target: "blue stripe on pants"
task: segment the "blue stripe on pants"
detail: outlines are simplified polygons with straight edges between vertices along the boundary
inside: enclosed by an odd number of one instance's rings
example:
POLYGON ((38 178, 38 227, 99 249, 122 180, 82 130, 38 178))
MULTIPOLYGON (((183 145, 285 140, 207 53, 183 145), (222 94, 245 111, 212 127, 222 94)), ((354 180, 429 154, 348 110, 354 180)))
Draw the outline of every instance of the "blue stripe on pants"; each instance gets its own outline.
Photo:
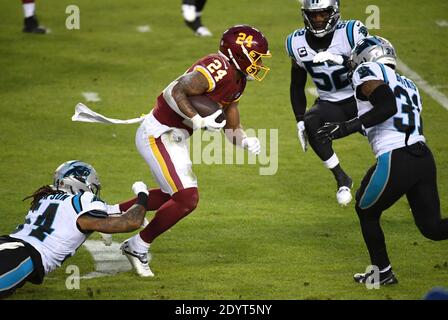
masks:
POLYGON ((21 264, 14 269, 0 276, 0 291, 8 290, 15 286, 21 282, 29 275, 33 272, 34 268, 33 262, 30 257, 26 258, 21 264))
POLYGON ((391 165, 391 158, 392 152, 388 152, 381 155, 378 159, 376 168, 374 172, 371 177, 369 182, 360 201, 359 207, 362 209, 366 209, 374 205, 380 197, 384 190, 387 184, 389 178, 391 165))

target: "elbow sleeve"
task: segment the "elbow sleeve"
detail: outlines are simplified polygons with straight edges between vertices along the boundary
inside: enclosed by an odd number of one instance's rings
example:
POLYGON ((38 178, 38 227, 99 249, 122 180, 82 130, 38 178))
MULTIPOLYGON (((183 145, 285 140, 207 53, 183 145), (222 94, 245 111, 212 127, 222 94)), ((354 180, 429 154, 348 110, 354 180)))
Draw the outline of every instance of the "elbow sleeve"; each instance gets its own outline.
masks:
POLYGON ((307 103, 305 91, 306 79, 306 72, 304 69, 297 67, 292 67, 291 70, 290 98, 294 114, 297 122, 302 121, 304 117, 304 115, 306 108, 306 103, 307 103))
POLYGON ((397 107, 395 95, 387 84, 382 84, 375 89, 372 93, 369 98, 370 103, 373 105, 373 109, 366 113, 360 117, 361 122, 365 128, 371 127, 383 122, 392 116, 397 112, 397 107))

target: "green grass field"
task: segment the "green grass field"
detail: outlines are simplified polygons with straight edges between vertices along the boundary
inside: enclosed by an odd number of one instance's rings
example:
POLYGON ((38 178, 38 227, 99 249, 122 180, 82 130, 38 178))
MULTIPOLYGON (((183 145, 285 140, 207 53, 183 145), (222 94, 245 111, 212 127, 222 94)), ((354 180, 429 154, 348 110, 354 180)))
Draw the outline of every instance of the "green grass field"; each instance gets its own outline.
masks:
MULTIPOLYGON (((0 146, 0 234, 8 234, 23 220, 29 205, 20 200, 42 185, 51 182, 53 170, 63 161, 78 158, 95 165, 103 185, 102 195, 107 202, 114 203, 132 196, 130 188, 134 181, 142 180, 155 187, 150 171, 134 146, 135 126, 115 126, 75 123, 71 119, 76 102, 85 102, 81 92, 99 92, 102 102, 85 104, 113 118, 130 118, 149 112, 156 97, 165 86, 203 55, 217 51, 221 33, 232 24, 245 23, 258 27, 268 37, 273 57, 268 63, 272 70, 263 83, 249 83, 240 105, 242 123, 247 128, 279 129, 279 167, 276 176, 259 176, 259 165, 195 165, 194 170, 199 180, 201 199, 197 210, 155 241, 152 246, 154 279, 141 279, 130 271, 113 276, 81 281, 80 290, 66 290, 66 265, 79 265, 82 275, 94 270, 93 259, 84 247, 39 286, 26 284, 11 299, 398 299, 421 299, 431 287, 448 285, 448 242, 433 242, 424 238, 414 224, 407 202, 403 199, 385 213, 382 220, 391 260, 400 282, 397 286, 371 290, 353 282, 351 274, 365 270, 369 262, 353 203, 347 208, 338 207, 335 198, 336 187, 330 172, 325 169, 312 151, 302 153, 296 134, 295 123, 289 100, 290 63, 284 48, 285 36, 303 25, 297 1, 242 0, 210 1, 205 8, 203 20, 215 35, 211 38, 197 38, 184 26, 180 12, 180 1, 50 0, 37 2, 37 13, 42 24, 51 28, 53 33, 44 36, 22 34, 22 9, 19 1, 4 2, 0 15, 0 111, 0 146), (81 30, 67 30, 65 8, 71 4, 79 5, 81 15, 81 30), (138 25, 150 25, 152 32, 140 33, 135 30, 138 25)), ((370 32, 384 36, 393 42, 401 59, 429 83, 448 96, 448 68, 446 64, 448 28, 439 27, 434 21, 448 19, 448 1, 439 0, 423 5, 421 1, 409 0, 403 8, 384 0, 342 1, 342 18, 366 20, 365 8, 373 2, 381 8, 381 29, 370 32)), ((426 137, 437 161, 439 190, 443 215, 448 215, 448 130, 448 111, 422 91, 426 137)), ((358 134, 336 142, 336 150, 343 166, 354 179, 356 189, 365 172, 375 161, 367 141, 358 134)), ((129 235, 114 235, 115 242, 126 239, 129 235)))

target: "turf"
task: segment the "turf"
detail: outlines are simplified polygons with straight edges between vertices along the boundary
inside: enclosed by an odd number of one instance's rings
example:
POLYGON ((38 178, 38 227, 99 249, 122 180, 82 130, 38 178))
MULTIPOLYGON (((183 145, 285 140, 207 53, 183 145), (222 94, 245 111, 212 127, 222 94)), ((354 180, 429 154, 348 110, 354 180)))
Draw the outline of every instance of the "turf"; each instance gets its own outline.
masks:
MULTIPOLYGON (((152 186, 156 185, 134 145, 135 126, 113 126, 73 123, 71 119, 76 102, 83 101, 82 92, 98 92, 102 100, 87 105, 111 117, 128 118, 149 112, 156 97, 164 87, 203 55, 217 51, 220 34, 229 26, 239 23, 251 24, 262 30, 268 38, 273 57, 268 63, 272 70, 264 82, 249 84, 240 106, 242 122, 246 128, 278 129, 279 170, 272 176, 259 176, 259 165, 194 165, 199 180, 201 199, 197 210, 155 241, 152 247, 154 279, 140 279, 130 271, 106 278, 82 280, 80 290, 67 290, 65 268, 71 264, 79 266, 82 274, 95 270, 93 260, 84 247, 39 286, 28 284, 17 292, 11 299, 366 299, 421 299, 431 287, 448 286, 447 243, 427 240, 417 230, 407 204, 403 199, 384 214, 382 221, 392 262, 401 283, 394 287, 369 290, 352 282, 352 274, 364 270, 369 261, 353 205, 340 209, 335 202, 335 185, 332 177, 311 150, 305 154, 300 150, 289 100, 289 62, 284 49, 285 36, 303 25, 297 0, 276 1, 258 0, 256 6, 249 0, 209 1, 202 19, 215 35, 211 38, 197 38, 184 26, 180 12, 180 1, 128 1, 108 0, 86 1, 49 0, 38 2, 38 16, 42 24, 51 27, 52 33, 45 36, 26 35, 21 32, 22 12, 18 1, 4 2, 0 15, 0 65, 1 151, 0 184, 0 234, 10 233, 23 219, 28 205, 20 200, 40 186, 51 182, 53 169, 64 160, 79 158, 94 165, 101 177, 104 200, 114 203, 132 196, 130 187, 135 180, 143 180, 152 186), (81 14, 81 30, 67 30, 65 8, 71 4, 78 4, 81 14), (138 25, 150 25, 152 32, 140 33, 135 30, 138 25)), ((447 18, 448 2, 439 0, 421 6, 421 1, 411 0, 401 9, 386 0, 374 0, 381 10, 381 30, 371 30, 393 41, 401 59, 431 84, 448 94, 446 56, 447 29, 437 26, 434 21, 447 18)), ((448 171, 447 134, 448 111, 423 92, 425 135, 436 157, 442 213, 447 217, 448 171)), ((342 164, 354 179, 357 188, 365 172, 375 161, 368 144, 361 136, 352 136, 335 143, 342 164)), ((343 18, 366 19, 365 9, 372 1, 342 1, 343 18)), ((121 241, 129 235, 116 235, 114 241, 121 241)))

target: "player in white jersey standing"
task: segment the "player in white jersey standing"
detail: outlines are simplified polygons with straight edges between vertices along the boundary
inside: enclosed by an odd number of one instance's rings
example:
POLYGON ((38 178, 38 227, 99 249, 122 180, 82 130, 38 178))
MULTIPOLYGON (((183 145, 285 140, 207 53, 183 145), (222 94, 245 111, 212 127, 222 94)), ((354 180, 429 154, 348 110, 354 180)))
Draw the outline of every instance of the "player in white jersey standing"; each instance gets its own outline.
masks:
POLYGON ((0 298, 6 297, 22 286, 28 281, 37 284, 42 283, 45 275, 52 271, 75 253, 93 231, 108 233, 130 232, 140 228, 144 219, 148 198, 148 190, 144 182, 137 182, 131 187, 138 198, 135 204, 120 216, 108 216, 108 207, 98 196, 100 188, 100 183, 95 170, 92 166, 84 162, 73 160, 64 163, 57 168, 54 175, 54 184, 41 187, 32 195, 24 199, 32 199, 31 206, 24 223, 18 226, 16 231, 8 236, 0 236, 0 298))
POLYGON ((377 163, 368 170, 356 195, 356 209, 360 221, 363 237, 368 249, 372 265, 378 267, 380 275, 373 273, 359 273, 354 276, 355 281, 361 283, 372 283, 376 279, 381 284, 394 284, 398 282, 392 270, 386 248, 385 239, 380 223, 382 212, 390 207, 404 195, 406 196, 416 224, 421 233, 427 238, 435 241, 448 239, 448 218, 442 219, 436 177, 436 166, 432 153, 426 144, 421 122, 422 102, 417 86, 410 80, 395 72, 396 62, 395 48, 385 39, 376 36, 363 39, 358 43, 353 51, 351 59, 353 63, 353 84, 357 101, 358 116, 346 122, 324 124, 315 137, 321 142, 340 138, 363 129, 377 159, 377 163))
POLYGON ((287 37, 286 42, 287 53, 292 60, 290 92, 290 99, 297 123, 298 135, 303 151, 307 151, 308 143, 323 162, 324 166, 332 171, 337 183, 337 200, 340 205, 347 205, 352 199, 351 192, 352 180, 343 170, 330 142, 323 144, 316 141, 315 134, 324 123, 345 121, 356 116, 356 102, 353 96, 353 91, 347 78, 348 68, 344 65, 357 41, 368 36, 368 30, 359 20, 340 21, 339 0, 304 0, 302 10, 305 26, 306 27, 295 31, 287 37), (311 108, 305 113, 307 103, 305 89, 308 72, 316 86, 319 97, 311 108), (330 62, 334 59, 336 63, 330 62))

